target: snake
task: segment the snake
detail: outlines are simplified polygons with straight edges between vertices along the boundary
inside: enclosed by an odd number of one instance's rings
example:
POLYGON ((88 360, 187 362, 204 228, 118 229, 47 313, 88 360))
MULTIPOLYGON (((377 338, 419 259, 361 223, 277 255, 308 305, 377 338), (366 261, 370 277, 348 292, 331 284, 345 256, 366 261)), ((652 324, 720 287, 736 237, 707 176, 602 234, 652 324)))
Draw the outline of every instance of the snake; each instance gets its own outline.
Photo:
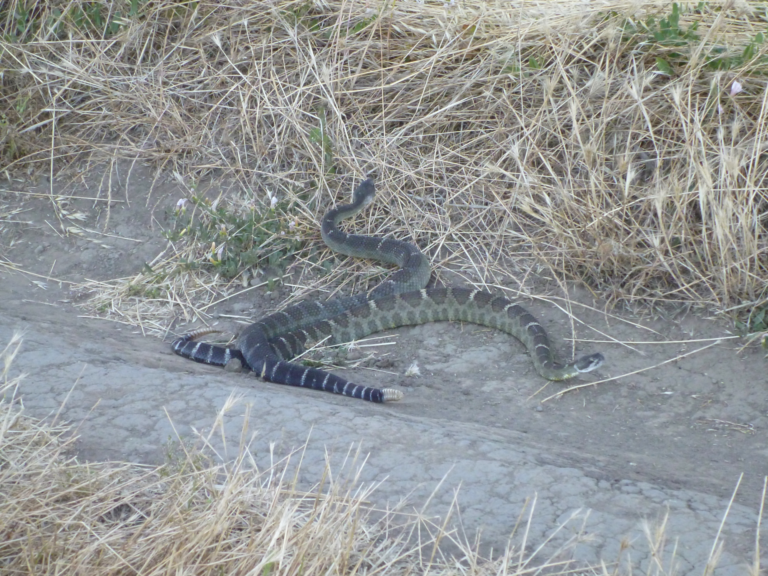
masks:
POLYGON ((321 221, 321 234, 324 241, 333 251, 352 257, 369 258, 397 266, 398 270, 370 291, 324 301, 307 300, 264 317, 243 329, 232 348, 199 341, 200 337, 219 331, 209 327, 188 333, 174 340, 171 347, 176 354, 195 361, 218 366, 239 365, 269 382, 309 388, 379 403, 400 400, 404 396, 400 390, 359 385, 328 371, 291 362, 315 343, 325 340, 328 345, 350 342, 384 330, 441 321, 468 322, 500 330, 514 337, 526 347, 537 373, 546 380, 563 381, 598 368, 605 361, 600 352, 583 356, 570 363, 562 364, 555 359, 549 338, 544 328, 528 310, 503 296, 483 290, 458 287, 427 287, 431 273, 429 259, 413 244, 395 239, 346 233, 338 228, 340 222, 357 214, 374 200, 376 188, 371 178, 365 180, 354 190, 351 203, 329 210, 321 221))

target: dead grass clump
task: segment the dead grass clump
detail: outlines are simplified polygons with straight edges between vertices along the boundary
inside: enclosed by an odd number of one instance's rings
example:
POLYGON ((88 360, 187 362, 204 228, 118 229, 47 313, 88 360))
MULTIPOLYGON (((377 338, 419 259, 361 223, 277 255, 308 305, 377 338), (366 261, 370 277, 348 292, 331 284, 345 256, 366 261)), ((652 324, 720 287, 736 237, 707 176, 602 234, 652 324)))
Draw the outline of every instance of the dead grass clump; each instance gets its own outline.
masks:
POLYGON ((573 0, 549 3, 428 2, 366 3, 288 1, 263 2, 143 0, 124 5, 101 1, 82 4, 63 0, 38 4, 19 19, 20 0, 12 0, 0 14, 0 65, 4 70, 0 99, 7 111, 2 146, 10 168, 43 161, 54 178, 61 159, 84 158, 93 163, 139 158, 195 178, 231 176, 242 189, 264 197, 265 190, 293 201, 304 190, 298 211, 315 222, 331 198, 352 188, 352 176, 376 173, 386 201, 374 207, 369 231, 410 237, 433 256, 437 265, 466 269, 473 280, 492 284, 509 275, 524 283, 512 258, 537 257, 556 277, 582 280, 611 300, 658 302, 680 300, 746 311, 763 305, 766 273, 766 175, 764 81, 766 66, 765 22, 761 11, 747 2, 668 3, 616 1, 595 5, 573 0))

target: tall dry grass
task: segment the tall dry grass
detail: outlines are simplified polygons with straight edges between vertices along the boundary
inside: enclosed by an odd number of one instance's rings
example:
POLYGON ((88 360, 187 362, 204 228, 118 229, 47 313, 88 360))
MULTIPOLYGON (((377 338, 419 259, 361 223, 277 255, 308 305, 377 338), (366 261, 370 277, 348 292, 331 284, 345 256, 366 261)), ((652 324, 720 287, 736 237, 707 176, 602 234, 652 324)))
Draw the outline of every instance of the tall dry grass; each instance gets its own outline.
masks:
MULTIPOLYGON (((28 28, 22 40, 0 42, 6 169, 29 166, 57 177, 68 161, 103 166, 107 180, 119 159, 140 160, 180 173, 186 182, 234 178, 240 191, 262 200, 268 193, 292 200, 302 229, 312 230, 331 197, 340 199, 363 174, 376 174, 383 198, 370 217, 369 231, 411 238, 431 255, 437 268, 450 265, 477 282, 498 283, 507 275, 524 285, 528 276, 513 260, 533 256, 541 265, 532 274, 580 280, 609 301, 690 302, 743 313, 765 305, 766 249, 766 45, 757 43, 746 57, 743 49, 767 29, 765 12, 756 3, 733 2, 681 3, 680 34, 699 22, 695 35, 673 43, 655 40, 652 33, 672 10, 668 2, 542 2, 432 1, 362 2, 269 0, 95 2, 118 26, 111 35, 66 15, 80 2, 61 0, 35 4, 34 19, 51 25, 28 28), (718 70, 707 63, 717 56, 730 63, 718 70), (642 26, 655 13, 656 27, 642 26)), ((8 32, 18 0, 11 0, 0 25, 8 32)))

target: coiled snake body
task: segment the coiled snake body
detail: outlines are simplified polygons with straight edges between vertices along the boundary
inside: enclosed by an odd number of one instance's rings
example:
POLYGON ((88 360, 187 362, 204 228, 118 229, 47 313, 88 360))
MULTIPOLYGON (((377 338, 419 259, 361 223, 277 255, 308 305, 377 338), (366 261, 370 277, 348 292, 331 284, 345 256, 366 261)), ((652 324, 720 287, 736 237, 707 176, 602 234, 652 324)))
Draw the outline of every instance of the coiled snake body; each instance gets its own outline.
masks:
POLYGON ((266 381, 311 388, 375 402, 399 400, 402 396, 401 391, 356 385, 341 377, 323 370, 291 363, 291 359, 304 352, 308 344, 330 336, 329 343, 348 342, 386 329, 439 321, 464 321, 499 329, 515 337, 525 345, 539 374, 548 380, 561 381, 592 370, 603 364, 604 356, 599 353, 581 357, 571 364, 556 363, 546 331, 527 310, 505 298, 485 291, 461 288, 425 288, 431 273, 428 260, 415 245, 406 242, 344 233, 338 229, 338 222, 359 212, 373 200, 375 189, 372 180, 367 179, 353 192, 353 202, 330 211, 323 218, 321 232, 324 240, 333 250, 351 256, 371 258, 399 266, 399 270, 370 292, 339 298, 325 302, 309 301, 300 303, 265 317, 244 329, 237 340, 235 349, 195 341, 199 337, 217 331, 210 329, 198 330, 175 340, 171 346, 175 353, 199 362, 223 366, 235 358, 266 381))

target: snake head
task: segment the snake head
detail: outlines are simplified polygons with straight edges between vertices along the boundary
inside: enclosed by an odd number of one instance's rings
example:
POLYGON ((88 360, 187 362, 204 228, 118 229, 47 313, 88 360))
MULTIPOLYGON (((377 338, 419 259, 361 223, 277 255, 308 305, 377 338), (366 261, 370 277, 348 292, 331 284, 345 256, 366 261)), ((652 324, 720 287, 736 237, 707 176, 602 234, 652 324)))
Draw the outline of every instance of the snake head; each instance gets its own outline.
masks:
POLYGON ((373 201, 375 194, 375 185, 372 179, 369 178, 360 183, 360 185, 353 191, 353 205, 360 205, 361 208, 366 206, 373 201))
POLYGON ((596 353, 591 355, 580 357, 572 366, 580 373, 590 372, 602 365, 605 359, 601 353, 596 353))

